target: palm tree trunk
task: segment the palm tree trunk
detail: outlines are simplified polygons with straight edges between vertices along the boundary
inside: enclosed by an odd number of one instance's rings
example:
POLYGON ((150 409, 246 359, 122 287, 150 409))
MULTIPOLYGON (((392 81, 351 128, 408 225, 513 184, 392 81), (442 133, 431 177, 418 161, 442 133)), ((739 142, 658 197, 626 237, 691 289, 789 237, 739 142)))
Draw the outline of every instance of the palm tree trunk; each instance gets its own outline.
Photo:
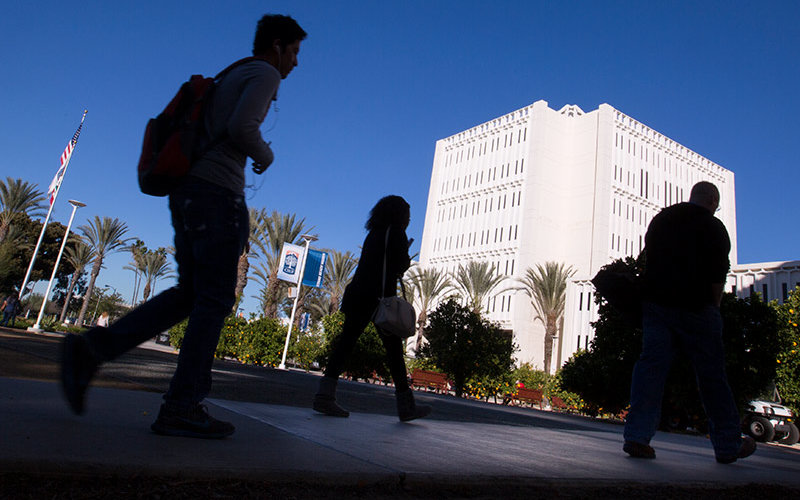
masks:
POLYGON ((131 303, 131 307, 135 307, 136 302, 136 298, 138 295, 139 288, 140 284, 140 280, 141 278, 138 272, 135 273, 133 295, 131 303))
POLYGON ((339 310, 341 298, 338 294, 330 294, 330 300, 328 310, 328 314, 333 314, 339 310))
POLYGON ((267 299, 265 309, 265 316, 271 318, 277 318, 278 306, 278 297, 279 289, 277 275, 277 268, 270 274, 267 289, 267 299))
POLYGON ((59 322, 63 323, 65 319, 68 309, 69 304, 72 297, 75 285, 79 276, 79 272, 77 271, 71 275, 64 304, 60 315, 59 322))
POLYGON ((84 321, 85 315, 88 309, 89 303, 94 287, 97 278, 102 266, 102 258, 98 256, 95 260, 90 274, 90 278, 79 315, 77 321, 77 326, 81 327, 84 321))
POLYGON ((553 342, 556 329, 553 319, 548 318, 546 328, 544 342, 544 369, 545 373, 550 374, 550 370, 552 358, 553 342))
POLYGON ((248 258, 249 252, 246 250, 240 255, 237 267, 237 278, 235 292, 236 302, 234 305, 234 313, 241 299, 248 280, 249 262, 248 258))
POLYGON ((147 280, 145 284, 145 286, 143 290, 143 297, 142 302, 146 301, 149 297, 152 289, 151 280, 147 280))

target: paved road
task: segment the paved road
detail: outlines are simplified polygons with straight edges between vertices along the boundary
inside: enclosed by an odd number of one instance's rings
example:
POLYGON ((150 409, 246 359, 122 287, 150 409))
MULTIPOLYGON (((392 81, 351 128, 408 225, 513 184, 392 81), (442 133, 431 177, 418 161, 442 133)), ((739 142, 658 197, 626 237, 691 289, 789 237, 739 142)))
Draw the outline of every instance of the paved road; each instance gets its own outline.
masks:
POLYGON ((659 459, 652 461, 630 459, 621 452, 621 426, 591 419, 524 408, 512 408, 426 393, 417 396, 434 407, 433 417, 402 425, 395 417, 392 388, 352 382, 342 382, 341 402, 354 411, 348 420, 319 416, 307 408, 319 375, 259 368, 219 360, 214 367, 215 386, 209 402, 213 414, 233 422, 238 432, 230 439, 214 441, 159 437, 148 431, 175 363, 175 354, 140 348, 104 367, 89 395, 87 416, 77 417, 67 412, 56 383, 59 338, 0 329, 0 472, 1 498, 8 492, 36 492, 30 497, 58 498, 58 494, 94 491, 96 497, 138 498, 120 492, 152 492, 143 497, 300 498, 477 498, 558 496, 564 498, 617 498, 621 497, 680 498, 723 496, 727 498, 796 497, 800 491, 800 450, 762 445, 753 457, 727 467, 716 463, 707 439, 697 436, 659 433, 654 441, 659 459))

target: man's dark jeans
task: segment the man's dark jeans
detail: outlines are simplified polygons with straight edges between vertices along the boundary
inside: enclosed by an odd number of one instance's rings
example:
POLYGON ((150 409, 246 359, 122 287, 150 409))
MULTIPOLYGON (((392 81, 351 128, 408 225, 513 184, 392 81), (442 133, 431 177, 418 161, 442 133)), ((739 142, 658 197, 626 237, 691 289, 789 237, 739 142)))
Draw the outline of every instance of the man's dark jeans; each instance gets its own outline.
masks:
POLYGON ((740 420, 733 396, 726 377, 722 333, 723 326, 719 309, 710 305, 697 312, 645 302, 643 306, 643 340, 642 353, 634 368, 631 389, 631 404, 624 431, 624 440, 647 444, 655 434, 660 417, 664 385, 674 356, 680 351, 689 357, 694 367, 700 394, 709 422, 709 429, 712 443, 717 456, 736 456, 741 444, 740 420))
POLYGON ((164 399, 168 405, 176 409, 190 408, 204 399, 210 391, 212 362, 222 326, 234 303, 238 261, 249 236, 249 214, 243 197, 206 181, 191 178, 170 195, 169 203, 175 235, 175 256, 178 266, 178 284, 154 297, 111 325, 107 330, 97 329, 90 330, 87 335, 91 347, 102 360, 113 359, 141 343, 166 330, 188 316, 189 320, 179 355, 177 368, 164 399))

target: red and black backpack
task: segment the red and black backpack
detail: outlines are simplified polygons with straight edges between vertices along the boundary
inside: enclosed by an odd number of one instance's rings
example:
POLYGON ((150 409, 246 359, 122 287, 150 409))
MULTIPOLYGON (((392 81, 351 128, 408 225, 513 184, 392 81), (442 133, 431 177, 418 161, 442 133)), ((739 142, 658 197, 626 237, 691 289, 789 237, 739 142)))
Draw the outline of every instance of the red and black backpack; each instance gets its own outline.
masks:
POLYGON ((254 57, 248 57, 233 63, 213 78, 200 75, 192 75, 189 80, 182 84, 177 93, 163 111, 156 117, 149 120, 145 130, 142 150, 137 168, 139 185, 142 192, 154 196, 167 196, 189 172, 194 163, 220 139, 210 140, 205 125, 205 111, 212 98, 216 84, 229 71, 242 64, 255 60, 264 60, 254 57))

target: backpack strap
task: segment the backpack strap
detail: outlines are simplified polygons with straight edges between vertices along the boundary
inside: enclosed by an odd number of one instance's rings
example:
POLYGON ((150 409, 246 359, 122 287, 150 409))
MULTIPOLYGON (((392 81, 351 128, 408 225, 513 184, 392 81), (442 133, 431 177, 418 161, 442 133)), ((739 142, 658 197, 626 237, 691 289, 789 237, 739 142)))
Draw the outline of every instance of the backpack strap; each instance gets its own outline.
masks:
POLYGON ((250 62, 258 60, 266 62, 268 61, 264 57, 254 56, 249 56, 236 61, 224 69, 215 76, 214 80, 217 81, 223 77, 229 72, 239 66, 250 62))
MULTIPOLYGON (((218 84, 220 80, 232 70, 244 64, 254 61, 261 61, 268 62, 264 57, 250 56, 238 60, 234 62, 217 74, 214 78, 214 85, 218 84)), ((220 135, 210 140, 204 148, 202 153, 198 158, 212 149, 221 143, 226 139, 228 134, 227 131, 223 131, 220 135)), ((204 118, 204 127, 206 130, 207 135, 208 133, 208 117, 204 118)), ((213 104, 209 102, 209 106, 213 106, 213 104)), ((213 93, 211 99, 213 102, 213 93)))

